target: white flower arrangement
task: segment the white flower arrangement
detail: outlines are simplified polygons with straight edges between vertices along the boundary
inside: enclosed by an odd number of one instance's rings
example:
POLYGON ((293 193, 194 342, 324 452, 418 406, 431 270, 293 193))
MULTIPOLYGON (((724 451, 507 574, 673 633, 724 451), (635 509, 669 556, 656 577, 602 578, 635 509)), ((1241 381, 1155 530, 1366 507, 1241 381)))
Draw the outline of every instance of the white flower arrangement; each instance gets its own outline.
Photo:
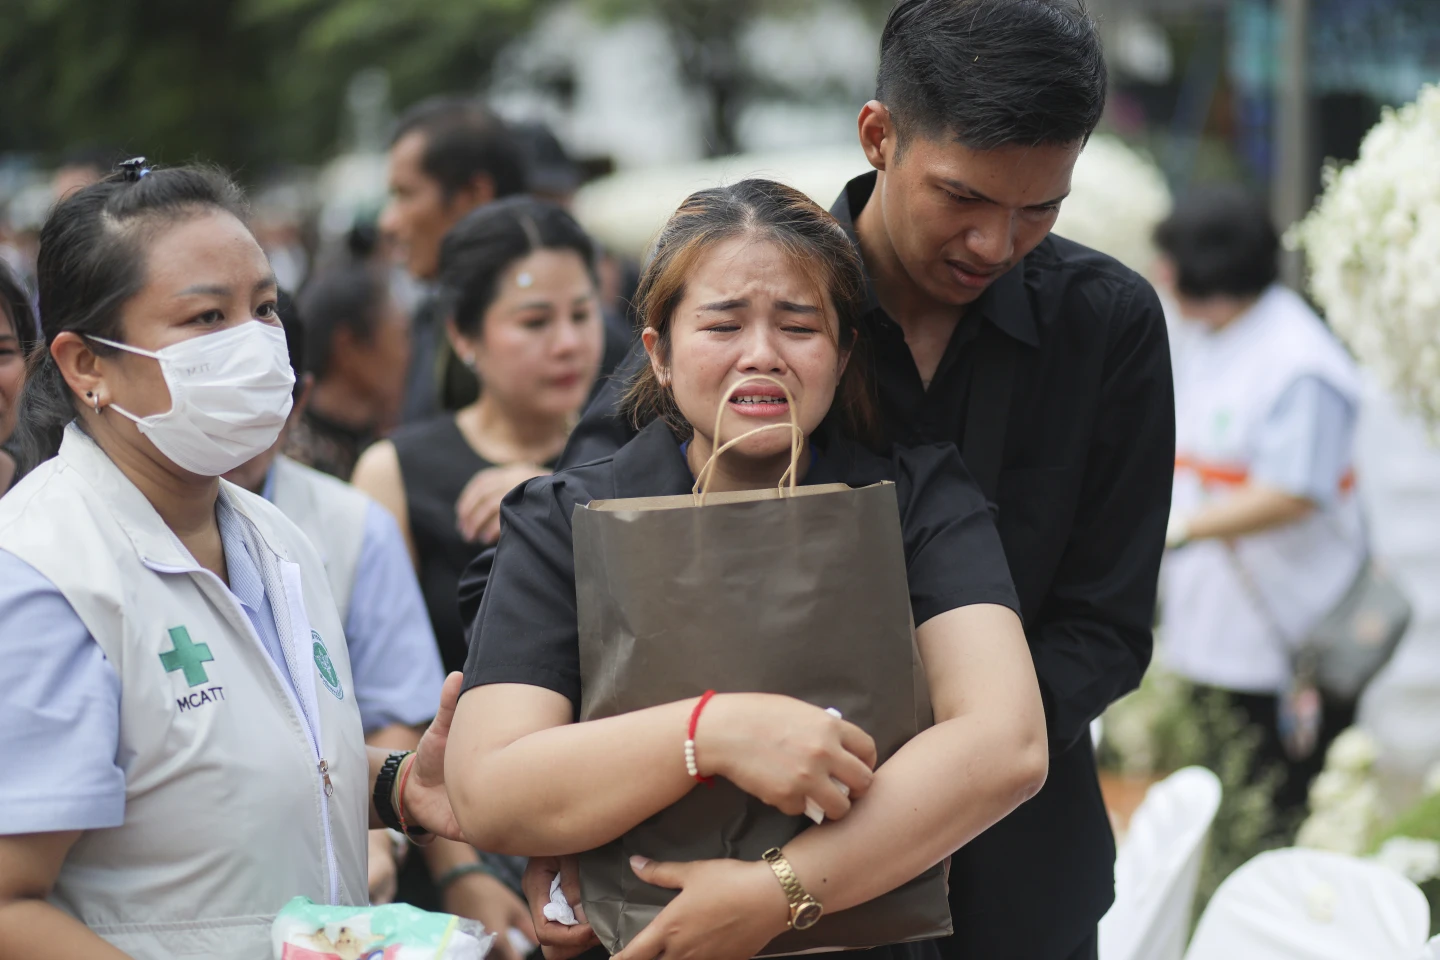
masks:
POLYGON ((1429 769, 1423 782, 1422 792, 1426 797, 1440 795, 1440 762, 1429 769))
POLYGON ((1312 784, 1309 795, 1311 814, 1301 826, 1295 845, 1327 850, 1354 856, 1368 856, 1376 862, 1393 869, 1423 888, 1435 907, 1436 883, 1440 878, 1440 808, 1435 801, 1440 797, 1440 768, 1433 770, 1427 780, 1426 795, 1419 803, 1388 823, 1382 822, 1382 797, 1375 773, 1379 744, 1369 735, 1354 727, 1342 733, 1327 750, 1325 767, 1312 784))
POLYGON ((1331 743, 1326 753, 1326 769, 1363 776, 1368 774, 1374 767, 1379 755, 1379 747, 1375 738, 1358 727, 1350 727, 1338 735, 1331 743))
POLYGON ((1356 856, 1363 855, 1369 848, 1375 833, 1381 824, 1381 795, 1377 784, 1367 779, 1356 779, 1327 806, 1317 807, 1302 825, 1296 839, 1296 846, 1325 850, 1356 856))
POLYGON ((1114 257, 1138 272, 1145 273, 1150 268, 1155 255, 1152 239, 1154 228, 1171 212, 1172 196, 1161 171, 1149 158, 1132 149, 1114 135, 1097 134, 1092 136, 1077 162, 1072 180, 1072 191, 1062 206, 1054 228, 1056 233, 1114 257))
POLYGON ((1351 345, 1359 359, 1432 427, 1440 427, 1440 86, 1426 86, 1416 101, 1398 110, 1386 110, 1380 122, 1364 137, 1358 161, 1345 167, 1327 167, 1324 192, 1310 214, 1293 229, 1287 240, 1306 254, 1311 274, 1310 290, 1337 333, 1351 345))
POLYGON ((1296 839, 1296 846, 1327 850, 1357 856, 1367 851, 1381 823, 1382 801, 1380 789, 1372 775, 1379 748, 1372 736, 1353 726, 1337 737, 1328 750, 1324 769, 1311 785, 1309 796, 1311 814, 1302 825, 1296 839))
POLYGON ((1398 836, 1387 839, 1378 850, 1373 859, 1395 870, 1417 884, 1424 883, 1440 876, 1440 843, 1429 840, 1398 836))

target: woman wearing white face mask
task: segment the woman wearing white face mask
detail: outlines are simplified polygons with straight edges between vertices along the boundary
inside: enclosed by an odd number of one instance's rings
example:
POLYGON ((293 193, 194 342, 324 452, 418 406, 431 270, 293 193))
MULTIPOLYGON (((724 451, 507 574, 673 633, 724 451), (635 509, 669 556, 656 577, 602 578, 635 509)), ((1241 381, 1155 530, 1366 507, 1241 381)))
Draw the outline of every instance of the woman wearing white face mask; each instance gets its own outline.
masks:
POLYGON ((276 280, 242 218, 242 200, 233 185, 214 172, 187 168, 150 172, 134 161, 123 172, 73 195, 56 208, 42 231, 39 268, 45 349, 35 351, 20 407, 20 451, 29 473, 0 503, 0 751, 0 957, 251 957, 269 954, 269 920, 291 896, 351 905, 366 900, 366 827, 384 824, 457 835, 443 787, 443 745, 459 677, 449 684, 440 713, 417 754, 392 757, 364 746, 344 638, 323 567, 304 535, 267 502, 217 478, 273 444, 290 409, 293 376, 275 310, 276 280))

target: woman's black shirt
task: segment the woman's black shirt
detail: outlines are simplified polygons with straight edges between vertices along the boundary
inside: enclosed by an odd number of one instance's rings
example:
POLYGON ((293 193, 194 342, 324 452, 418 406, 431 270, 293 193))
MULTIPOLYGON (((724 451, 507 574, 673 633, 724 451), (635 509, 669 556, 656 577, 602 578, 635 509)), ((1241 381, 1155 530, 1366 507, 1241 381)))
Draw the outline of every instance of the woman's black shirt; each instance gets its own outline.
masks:
POLYGON ((486 547, 463 539, 457 526, 456 503, 473 475, 494 465, 473 450, 451 414, 402 427, 392 435, 404 485, 410 530, 419 560, 417 575, 446 672, 462 669, 466 658, 465 625, 456 602, 457 586, 465 569, 486 547))
MULTIPOLYGON (((494 683, 518 683, 548 688, 568 698, 577 710, 580 700, 579 643, 571 519, 575 507, 594 500, 686 494, 694 481, 674 434, 657 420, 610 457, 536 479, 508 494, 502 506, 502 534, 496 548, 485 552, 466 572, 460 586, 462 615, 471 623, 469 655, 465 665, 465 688, 494 683)), ((895 482, 914 621, 917 626, 942 612, 977 603, 997 603, 1019 612, 1019 604, 990 510, 951 443, 894 449, 889 457, 880 456, 839 435, 811 438, 817 452, 804 484, 845 483, 856 488, 887 480, 895 482)))

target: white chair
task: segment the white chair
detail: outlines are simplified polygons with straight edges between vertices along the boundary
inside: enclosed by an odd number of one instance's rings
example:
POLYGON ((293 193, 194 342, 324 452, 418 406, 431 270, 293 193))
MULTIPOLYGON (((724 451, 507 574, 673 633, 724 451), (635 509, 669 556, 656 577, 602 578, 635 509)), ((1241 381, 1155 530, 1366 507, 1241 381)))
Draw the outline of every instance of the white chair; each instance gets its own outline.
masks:
POLYGON ((1099 925, 1099 955, 1102 960, 1181 960, 1189 930, 1193 903, 1209 830, 1221 801, 1221 783, 1210 770, 1191 766, 1176 772, 1150 789, 1132 817, 1126 837, 1118 852, 1115 873, 1116 901, 1099 925))
POLYGON ((1303 849, 1284 849, 1258 855, 1230 876, 1218 889, 1201 919, 1185 960, 1413 960, 1422 949, 1429 930, 1429 906, 1419 888, 1401 874, 1379 864, 1327 851, 1303 849))

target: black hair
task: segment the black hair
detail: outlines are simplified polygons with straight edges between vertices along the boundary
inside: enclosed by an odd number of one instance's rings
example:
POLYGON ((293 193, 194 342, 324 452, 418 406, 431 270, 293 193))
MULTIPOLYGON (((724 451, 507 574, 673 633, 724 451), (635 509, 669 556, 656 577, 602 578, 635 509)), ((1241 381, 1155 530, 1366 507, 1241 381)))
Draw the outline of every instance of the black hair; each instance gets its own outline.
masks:
POLYGON ((1198 187, 1178 202, 1170 216, 1155 229, 1155 244, 1174 264, 1178 291, 1185 296, 1200 299, 1218 296, 1245 298, 1258 296, 1278 278, 1279 236, 1263 202, 1238 185, 1198 187))
POLYGON ((515 262, 538 250, 570 250, 579 255, 594 278, 595 271, 594 243, 571 215, 556 205, 531 197, 514 197, 473 210, 448 231, 441 244, 439 259, 440 286, 448 312, 460 333, 473 337, 481 331, 484 313, 494 301, 500 276, 515 262))
POLYGON ((584 173, 570 156, 548 125, 539 121, 512 124, 511 129, 526 152, 530 192, 557 195, 572 193, 581 185, 584 173))
POLYGON ((374 256, 379 244, 379 234, 378 225, 375 220, 362 220, 354 223, 345 235, 345 250, 353 260, 367 260, 374 256))
POLYGON ((486 175, 492 182, 496 199, 523 193, 527 190, 526 156, 523 146, 500 117, 475 99, 455 96, 438 96, 421 101, 405 111, 397 121, 391 140, 392 145, 411 132, 420 132, 425 142, 421 163, 422 170, 440 185, 446 199, 469 186, 477 175, 486 175))
POLYGON ((352 261, 317 275, 300 293, 297 306, 304 325, 304 369, 318 380, 325 376, 330 365, 336 333, 342 329, 348 330, 357 342, 366 343, 371 339, 389 299, 389 280, 382 268, 359 261, 352 261))
POLYGON ((18 341, 22 357, 29 357, 39 341, 35 315, 29 292, 7 262, 0 260, 0 311, 5 314, 18 341))
POLYGON ((19 407, 17 435, 22 472, 55 455, 67 424, 75 419, 78 403, 49 351, 59 333, 69 331, 86 335, 89 347, 103 357, 114 350, 89 339, 97 336, 123 343, 121 316, 122 307, 143 288, 146 280, 146 249, 159 228, 214 211, 227 212, 244 221, 247 215, 243 195, 230 179, 217 169, 193 166, 141 172, 139 168, 117 173, 75 192, 54 207, 41 229, 37 268, 38 304, 44 346, 32 352, 19 407))
POLYGON ((292 395, 297 401, 303 388, 302 377, 306 369, 305 326, 294 299, 288 291, 282 288, 277 291, 276 309, 284 332, 290 364, 295 380, 295 384, 292 395))
POLYGON ((1098 124, 1106 102, 1107 72, 1097 27, 1080 0, 900 0, 890 13, 882 33, 876 99, 885 104, 894 119, 901 144, 913 133, 932 139, 950 137, 972 149, 989 150, 1008 145, 1033 146, 1085 142, 1098 124))

